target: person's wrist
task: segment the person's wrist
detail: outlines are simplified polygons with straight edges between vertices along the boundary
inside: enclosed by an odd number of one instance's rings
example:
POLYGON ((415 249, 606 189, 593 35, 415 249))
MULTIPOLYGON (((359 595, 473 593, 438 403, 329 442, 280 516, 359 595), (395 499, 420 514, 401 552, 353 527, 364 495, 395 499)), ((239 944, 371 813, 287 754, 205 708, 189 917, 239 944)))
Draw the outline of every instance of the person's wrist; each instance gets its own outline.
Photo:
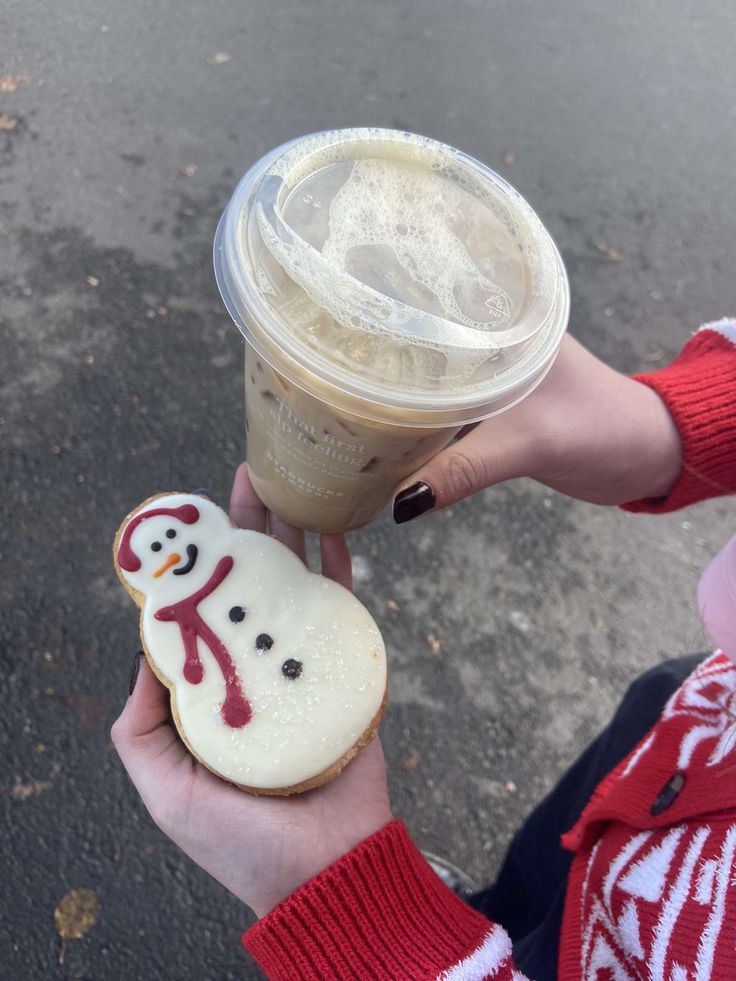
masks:
POLYGON ((309 881, 315 878, 348 853, 390 823, 394 818, 389 807, 364 820, 358 820, 353 828, 331 833, 317 842, 304 842, 301 852, 302 861, 298 861, 290 873, 272 888, 262 890, 255 896, 241 897, 255 914, 258 919, 262 919, 309 881))
POLYGON ((641 418, 647 422, 641 426, 637 437, 638 455, 640 459, 641 475, 641 492, 636 495, 636 499, 661 499, 667 497, 678 480, 682 466, 682 443, 676 424, 665 403, 655 391, 639 381, 631 380, 638 388, 638 399, 641 403, 641 418))

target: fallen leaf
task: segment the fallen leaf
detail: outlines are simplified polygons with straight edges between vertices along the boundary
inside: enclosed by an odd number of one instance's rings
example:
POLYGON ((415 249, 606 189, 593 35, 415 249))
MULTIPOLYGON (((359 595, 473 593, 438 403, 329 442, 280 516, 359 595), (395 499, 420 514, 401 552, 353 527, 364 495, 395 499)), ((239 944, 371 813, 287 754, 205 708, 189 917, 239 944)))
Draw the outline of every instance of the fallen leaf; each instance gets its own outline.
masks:
POLYGON ((404 760, 399 763, 400 768, 405 771, 410 771, 415 769, 419 761, 419 753, 415 747, 410 747, 404 760))
POLYGON ((438 655, 442 653, 443 648, 443 644, 442 640, 432 633, 431 633, 426 636, 427 644, 433 654, 438 655))
POLYGON ((19 86, 28 81, 28 76, 18 75, 16 76, 0 76, 0 92, 7 93, 14 93, 19 86))
POLYGON ((0 115, 0 130, 10 131, 16 128, 18 120, 10 115, 4 113, 0 115))
POLYGON ((229 54, 222 52, 215 52, 206 59, 208 64, 213 65, 219 65, 224 64, 230 61, 232 56, 229 54))
POLYGON ((91 287, 97 287, 101 281, 97 277, 90 275, 85 277, 86 283, 91 287))
POLYGON ((596 240, 594 243, 595 248, 609 259, 612 261, 621 261, 623 258, 622 254, 614 248, 610 247, 604 240, 596 240))
POLYGON ((38 795, 50 789, 53 784, 49 781, 43 781, 33 780, 28 783, 23 783, 20 778, 16 775, 14 785, 10 791, 11 798, 15 800, 22 801, 38 795))
POLYGON ((72 889, 59 902, 54 911, 54 926, 61 940, 59 955, 59 964, 63 964, 66 941, 82 938, 96 923, 98 907, 98 900, 94 891, 86 888, 72 889))
POLYGON ((108 710, 108 702, 103 696, 74 693, 62 697, 63 703, 72 709, 78 720, 83 731, 92 732, 100 731, 106 721, 108 710))
POLYGON ((647 363, 656 363, 661 361, 665 356, 665 352, 662 348, 654 346, 640 355, 641 360, 647 363))
POLYGON ((387 607, 394 612, 398 612, 400 609, 399 604, 393 599, 387 599, 387 607))
POLYGON ((507 780, 505 784, 505 789, 510 793, 515 793, 517 790, 517 785, 511 780, 507 780))

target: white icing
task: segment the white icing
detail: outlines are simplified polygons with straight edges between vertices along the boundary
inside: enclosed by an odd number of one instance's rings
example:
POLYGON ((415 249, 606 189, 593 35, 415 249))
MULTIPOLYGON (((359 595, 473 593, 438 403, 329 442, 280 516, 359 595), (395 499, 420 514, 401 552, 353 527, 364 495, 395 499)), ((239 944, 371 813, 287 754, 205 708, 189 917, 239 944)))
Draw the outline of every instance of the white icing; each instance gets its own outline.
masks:
POLYGON ((120 571, 130 585, 145 596, 142 625, 145 645, 159 672, 172 683, 182 732, 196 754, 212 769, 233 782, 264 789, 288 787, 314 777, 339 760, 361 737, 380 708, 386 685, 386 656, 380 632, 367 610, 348 590, 328 579, 311 573, 287 547, 265 535, 232 527, 223 511, 210 501, 191 495, 177 494, 155 499, 138 512, 194 504, 201 514, 192 526, 168 516, 154 516, 139 523, 129 541, 142 566, 137 572, 120 571), (197 644, 205 675, 198 685, 184 679, 185 652, 178 623, 154 619, 157 610, 190 597, 208 582, 220 558, 231 555, 235 565, 221 584, 198 604, 198 613, 229 650, 252 710, 252 719, 240 729, 229 727, 219 713, 225 697, 225 681, 216 660, 200 636, 197 644), (285 678, 280 667, 290 657, 303 663, 302 674, 296 679, 285 678), (197 545, 198 557, 190 573, 176 577, 174 571, 187 565, 186 545, 197 545), (274 639, 270 652, 256 650, 256 638, 264 632, 274 639), (157 578, 153 575, 174 552, 182 559, 157 578), (244 620, 233 623, 228 612, 237 605, 247 610, 244 620), (161 551, 151 551, 153 541, 162 543, 161 551), (166 538, 168 528, 177 531, 174 539, 166 538))

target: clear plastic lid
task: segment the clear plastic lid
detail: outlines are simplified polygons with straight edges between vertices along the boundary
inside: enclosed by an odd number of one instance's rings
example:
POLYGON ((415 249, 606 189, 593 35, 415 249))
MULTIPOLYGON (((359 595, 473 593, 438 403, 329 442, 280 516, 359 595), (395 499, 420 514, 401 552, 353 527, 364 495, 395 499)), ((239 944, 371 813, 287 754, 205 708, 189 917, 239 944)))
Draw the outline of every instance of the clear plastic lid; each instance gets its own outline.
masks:
POLYGON ((554 358, 568 321, 569 299, 565 272, 551 237, 528 204, 507 182, 477 161, 445 145, 412 134, 380 129, 354 129, 315 134, 279 147, 253 167, 240 182, 220 222, 215 243, 215 265, 219 288, 234 320, 251 343, 294 383, 329 401, 385 421, 395 412, 416 414, 417 422, 454 424, 481 418, 518 401, 541 380, 554 358))

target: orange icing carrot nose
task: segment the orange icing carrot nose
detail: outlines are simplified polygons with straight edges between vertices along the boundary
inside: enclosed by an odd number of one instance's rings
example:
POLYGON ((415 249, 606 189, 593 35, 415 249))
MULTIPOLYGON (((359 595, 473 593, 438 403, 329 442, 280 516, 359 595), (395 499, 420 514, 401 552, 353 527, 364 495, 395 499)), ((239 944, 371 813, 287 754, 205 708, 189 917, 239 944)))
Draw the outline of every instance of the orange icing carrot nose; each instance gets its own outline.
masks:
POLYGON ((180 562, 182 557, 177 553, 171 553, 163 565, 157 570, 153 574, 155 578, 157 578, 164 574, 170 567, 180 562))

